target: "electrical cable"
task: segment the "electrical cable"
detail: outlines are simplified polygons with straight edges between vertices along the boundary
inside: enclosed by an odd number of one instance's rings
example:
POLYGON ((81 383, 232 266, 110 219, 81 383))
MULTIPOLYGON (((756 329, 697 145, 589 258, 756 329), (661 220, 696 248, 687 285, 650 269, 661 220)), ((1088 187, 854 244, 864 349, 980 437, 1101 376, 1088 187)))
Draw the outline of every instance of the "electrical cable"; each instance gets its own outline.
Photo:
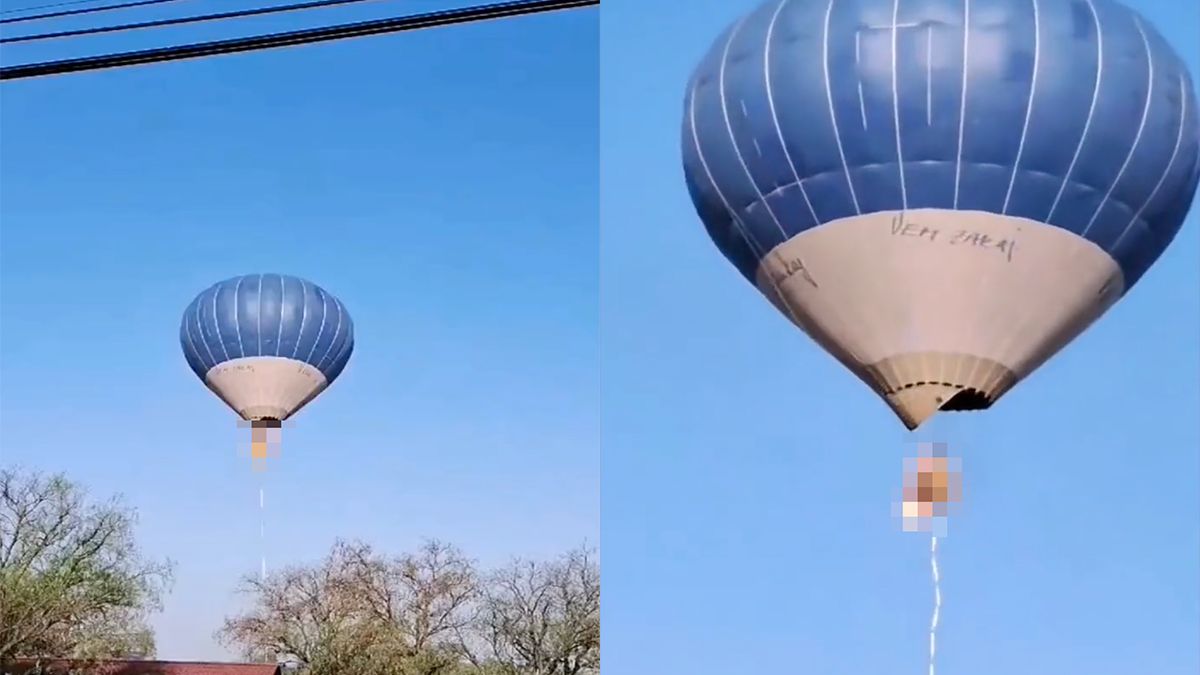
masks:
POLYGON ((70 0, 72 1, 46 4, 14 9, 0 10, 0 14, 8 14, 24 12, 59 7, 98 2, 101 0, 70 0))
POLYGON ((285 5, 280 5, 202 15, 189 16, 126 24, 96 27, 48 33, 25 35, 0 39, 0 44, 9 43, 27 42, 85 35, 134 30, 184 24, 230 19, 269 14, 373 1, 376 0, 312 0, 314 1, 285 5))
MULTIPOLYGON (((144 6, 162 4, 179 1, 180 0, 137 0, 135 1, 99 7, 62 11, 29 16, 0 19, 0 24, 6 24, 24 22, 108 11, 144 6)), ((0 13, 6 14, 15 12, 28 11, 35 9, 48 8, 79 3, 68 2, 45 5, 17 10, 8 10, 0 13)), ((98 0, 82 0, 86 2, 93 2, 98 0)))
POLYGON ((309 29, 161 48, 18 65, 0 68, 0 80, 11 80, 187 59, 283 47, 435 27, 599 5, 601 0, 525 0, 512 2, 504 2, 309 29))

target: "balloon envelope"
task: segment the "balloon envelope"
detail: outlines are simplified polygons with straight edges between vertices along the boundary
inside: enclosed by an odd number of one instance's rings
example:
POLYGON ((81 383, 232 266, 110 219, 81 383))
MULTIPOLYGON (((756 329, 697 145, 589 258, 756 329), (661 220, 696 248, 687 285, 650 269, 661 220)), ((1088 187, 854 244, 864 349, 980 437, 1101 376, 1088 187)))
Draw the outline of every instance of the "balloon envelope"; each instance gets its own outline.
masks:
POLYGON ((910 429, 941 409, 984 409, 1088 327, 1141 278, 1177 234, 1193 198, 1200 173, 1200 136, 1194 87, 1179 57, 1141 16, 1112 0, 771 0, 727 29, 700 63, 687 90, 682 137, 683 165, 694 204, 717 248, 777 307, 886 400, 910 429))
POLYGON ((285 420, 332 383, 346 366, 354 346, 353 322, 341 301, 309 281, 289 276, 274 274, 257 274, 230 278, 201 291, 184 312, 180 340, 188 364, 201 380, 245 420, 285 420))

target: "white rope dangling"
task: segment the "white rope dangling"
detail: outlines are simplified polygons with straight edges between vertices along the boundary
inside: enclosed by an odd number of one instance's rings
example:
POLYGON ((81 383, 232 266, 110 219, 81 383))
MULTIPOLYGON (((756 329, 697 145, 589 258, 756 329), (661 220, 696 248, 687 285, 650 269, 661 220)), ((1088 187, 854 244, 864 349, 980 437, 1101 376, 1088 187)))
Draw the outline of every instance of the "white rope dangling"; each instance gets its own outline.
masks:
POLYGON ((941 603, 940 578, 937 556, 937 549, 938 539, 935 534, 931 539, 931 554, 930 559, 934 593, 934 604, 929 632, 929 647, 930 651, 929 662, 929 675, 935 675, 936 649, 936 631, 938 627, 941 603))
POLYGON ((260 580, 265 582, 267 573, 266 569, 265 544, 265 505, 264 488, 260 485, 259 497, 260 505, 260 550, 261 554, 260 565, 260 580))

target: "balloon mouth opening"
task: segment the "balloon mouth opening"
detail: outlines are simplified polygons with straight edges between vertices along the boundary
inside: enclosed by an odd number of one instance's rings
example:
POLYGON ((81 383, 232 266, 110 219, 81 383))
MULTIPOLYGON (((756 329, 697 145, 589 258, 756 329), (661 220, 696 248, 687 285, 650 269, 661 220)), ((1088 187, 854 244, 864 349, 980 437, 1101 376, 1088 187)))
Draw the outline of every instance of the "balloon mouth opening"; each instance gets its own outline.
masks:
POLYGON ((1016 382, 1016 378, 1010 369, 996 361, 969 354, 944 352, 910 352, 896 355, 866 367, 866 372, 875 388, 881 393, 909 430, 914 430, 936 413, 944 411, 951 412, 979 411, 990 408, 999 397, 1016 382))
POLYGON ((939 406, 939 411, 960 412, 985 410, 991 407, 993 400, 983 392, 974 388, 964 388, 953 395, 939 406))
POLYGON ((926 382, 922 381, 906 385, 883 395, 908 430, 915 430, 931 417, 940 412, 965 412, 986 410, 993 405, 997 397, 980 388, 952 384, 948 382, 926 382))
POLYGON ((251 420, 251 425, 252 429, 277 429, 282 427, 282 423, 280 419, 271 417, 264 417, 251 420))

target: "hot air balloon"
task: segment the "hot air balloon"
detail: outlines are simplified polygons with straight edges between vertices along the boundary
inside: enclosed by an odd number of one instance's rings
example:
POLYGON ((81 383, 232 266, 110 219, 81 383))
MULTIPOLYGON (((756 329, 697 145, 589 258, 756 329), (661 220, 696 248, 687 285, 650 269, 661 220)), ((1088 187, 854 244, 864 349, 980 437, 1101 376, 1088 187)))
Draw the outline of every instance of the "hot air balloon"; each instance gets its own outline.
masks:
POLYGON ((770 0, 728 28, 694 71, 685 99, 682 146, 686 182, 699 215, 720 252, 782 312, 884 399, 910 430, 940 410, 984 410, 1076 337, 1128 292, 1157 260, 1181 227, 1200 178, 1200 132, 1193 84, 1180 58, 1144 18, 1113 0, 770 0))
POLYGON ((344 369, 354 348, 354 336, 352 319, 341 301, 315 284, 299 278, 276 274, 253 274, 226 279, 201 292, 185 310, 180 331, 181 345, 189 366, 208 387, 252 427, 252 452, 255 459, 264 458, 268 429, 275 429, 329 386, 344 369))

